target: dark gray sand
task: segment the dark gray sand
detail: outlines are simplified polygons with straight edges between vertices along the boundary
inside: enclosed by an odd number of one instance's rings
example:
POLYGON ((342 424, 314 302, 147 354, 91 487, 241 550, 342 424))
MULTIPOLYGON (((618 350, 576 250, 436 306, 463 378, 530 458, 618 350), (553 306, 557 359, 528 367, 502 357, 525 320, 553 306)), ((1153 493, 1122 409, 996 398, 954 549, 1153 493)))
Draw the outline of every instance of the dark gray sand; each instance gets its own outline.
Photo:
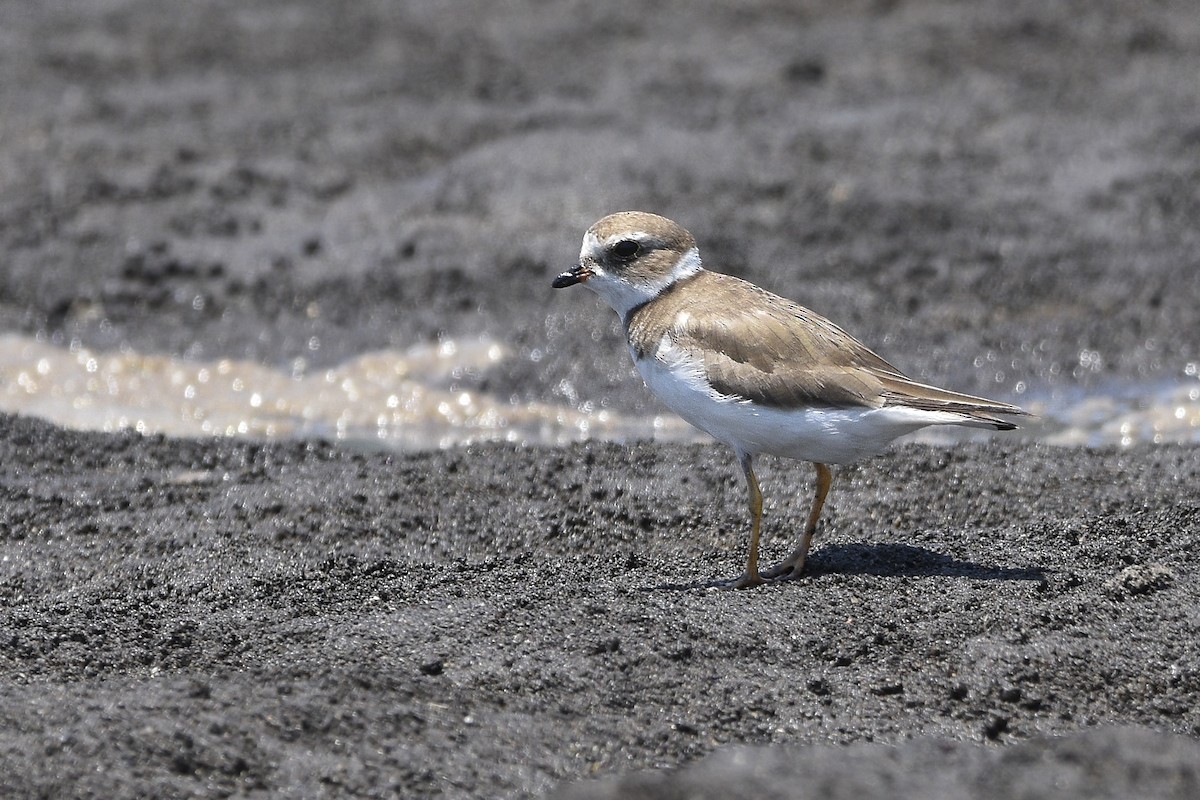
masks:
POLYGON ((604 797, 637 800, 851 800, 862 798, 902 800, 1012 800, 1016 798, 1089 798, 1093 800, 1125 800, 1129 798, 1194 798, 1200 795, 1200 744, 1195 739, 1124 728, 1088 730, 1068 737, 1038 738, 1003 748, 986 749, 959 741, 920 740, 901 747, 870 745, 726 749, 678 773, 650 772, 574 785, 560 795, 565 800, 599 800, 604 797))
MULTIPOLYGON (((0 783, 18 795, 173 796, 262 790, 286 795, 525 795, 565 780, 682 764, 731 744, 855 744, 931 736, 1001 747, 1033 737, 1117 724, 1200 735, 1200 495, 1200 464, 1193 449, 1170 447, 1098 452, 1029 446, 908 447, 838 474, 823 536, 805 579, 744 593, 702 588, 741 569, 745 543, 744 492, 734 460, 718 447, 584 445, 554 450, 494 446, 419 455, 352 454, 323 444, 210 443, 65 432, 34 421, 2 420, 3 528, 0 783)), ((783 557, 804 521, 809 469, 779 461, 765 470, 769 558, 783 557)), ((843 778, 857 787, 864 759, 925 772, 924 761, 976 781, 986 763, 1017 771, 1023 760, 922 746, 913 751, 855 750, 843 778)), ((1137 750, 1128 767, 1140 776, 1164 769, 1200 787, 1195 739, 1137 750)), ((836 749, 801 756, 837 784, 836 749)))
MULTIPOLYGON (((460 379, 461 388, 524 400, 595 403, 628 413, 657 409, 632 372, 613 316, 585 291, 552 293, 548 280, 574 258, 585 226, 611 211, 635 207, 676 217, 697 235, 709 263, 799 300, 836 320, 916 377, 1020 402, 1120 385, 1137 392, 1182 379, 1200 356, 1200 16, 1194 3, 676 2, 448 3, 99 0, 83 4, 0 2, 0 332, 152 354, 332 365, 371 349, 486 335, 513 348, 515 359, 460 379)), ((630 794, 634 785, 573 783, 628 774, 652 796, 763 786, 758 796, 949 797, 966 785, 983 797, 1196 796, 1200 710, 1200 454, 1193 446, 1090 451, 995 440, 948 450, 910 446, 840 473, 807 577, 748 593, 699 588, 742 569, 746 534, 743 488, 731 455, 716 446, 485 447, 392 457, 316 443, 201 442, 68 432, 30 420, 1 417, 0 438, 0 794, 17 797, 529 796, 553 790, 630 794)), ((808 508, 809 467, 766 460, 767 557, 786 554, 808 508)))
POLYGON ((199 0, 98 0, 86 4, 0 3, 0 327, 138 351, 334 364, 373 348, 486 333, 519 354, 489 375, 464 377, 503 397, 600 402, 624 411, 652 407, 617 339, 617 319, 585 291, 550 293, 547 281, 575 258, 585 227, 611 211, 636 208, 675 217, 695 234, 709 263, 803 302, 841 324, 912 374, 968 391, 1010 395, 1022 381, 1031 396, 1104 384, 1180 379, 1187 363, 1200 360, 1200 80, 1200 16, 1192 0, 1130 6, 1128 2, 741 2, 507 3, 467 0, 445 3, 199 0))

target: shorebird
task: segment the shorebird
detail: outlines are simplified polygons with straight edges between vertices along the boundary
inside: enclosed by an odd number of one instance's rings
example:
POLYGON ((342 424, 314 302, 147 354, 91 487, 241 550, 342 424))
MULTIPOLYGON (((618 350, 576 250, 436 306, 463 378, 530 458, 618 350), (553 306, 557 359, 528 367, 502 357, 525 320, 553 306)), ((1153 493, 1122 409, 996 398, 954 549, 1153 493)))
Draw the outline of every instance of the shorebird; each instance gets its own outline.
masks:
POLYGON ((675 221, 646 212, 622 212, 602 218, 585 233, 578 263, 553 280, 554 289, 582 284, 597 293, 621 318, 633 361, 649 389, 676 414, 734 450, 746 479, 751 520, 750 544, 744 573, 723 585, 740 589, 801 574, 833 479, 829 464, 845 464, 881 453, 895 438, 929 425, 952 425, 999 430, 1017 428, 1002 416, 1027 414, 1018 406, 917 383, 829 320, 804 307, 739 278, 704 269, 694 237, 675 221), (783 562, 763 572, 758 566, 763 497, 752 464, 759 453, 813 462, 816 472, 816 492, 800 543, 783 562))

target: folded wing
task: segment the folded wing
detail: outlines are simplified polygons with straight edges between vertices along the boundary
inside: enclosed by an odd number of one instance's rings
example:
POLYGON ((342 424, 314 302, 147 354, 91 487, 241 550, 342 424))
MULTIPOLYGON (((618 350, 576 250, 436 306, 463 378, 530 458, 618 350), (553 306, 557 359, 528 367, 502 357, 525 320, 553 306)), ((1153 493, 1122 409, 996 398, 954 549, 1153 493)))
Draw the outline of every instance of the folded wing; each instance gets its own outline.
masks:
POLYGON ((1016 406, 922 384, 907 378, 903 373, 829 320, 803 307, 731 276, 707 272, 698 275, 710 284, 708 292, 690 294, 707 298, 699 305, 662 304, 656 316, 674 345, 700 363, 707 379, 718 393, 772 407, 819 406, 905 407, 920 410, 948 412, 1005 430, 1016 426, 992 415, 1020 415, 1028 413, 1016 406))

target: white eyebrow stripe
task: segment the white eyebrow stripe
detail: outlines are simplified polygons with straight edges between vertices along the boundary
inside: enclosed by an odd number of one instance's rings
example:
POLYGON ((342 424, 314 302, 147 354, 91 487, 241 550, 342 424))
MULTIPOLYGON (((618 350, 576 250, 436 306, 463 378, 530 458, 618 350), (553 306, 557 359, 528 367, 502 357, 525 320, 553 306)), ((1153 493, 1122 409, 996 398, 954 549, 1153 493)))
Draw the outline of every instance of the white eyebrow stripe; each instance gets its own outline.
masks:
POLYGON ((644 244, 651 243, 662 243, 654 235, 644 231, 631 231, 627 232, 614 234, 605 239, 603 244, 607 247, 615 244, 620 241, 631 240, 644 244))

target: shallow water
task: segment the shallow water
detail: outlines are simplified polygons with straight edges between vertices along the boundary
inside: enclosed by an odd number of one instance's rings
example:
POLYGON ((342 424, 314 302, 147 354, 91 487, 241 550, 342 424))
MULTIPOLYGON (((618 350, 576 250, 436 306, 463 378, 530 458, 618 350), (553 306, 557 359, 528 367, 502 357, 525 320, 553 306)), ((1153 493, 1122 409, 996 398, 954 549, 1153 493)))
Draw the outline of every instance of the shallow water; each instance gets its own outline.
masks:
MULTIPOLYGON (((493 340, 447 341, 435 345, 367 353, 333 368, 311 371, 299 360, 280 369, 240 360, 195 361, 128 351, 94 352, 77 345, 65 348, 32 337, 0 334, 0 411, 38 416, 70 428, 112 431, 126 428, 175 436, 238 436, 256 438, 320 437, 369 446, 424 449, 495 440, 539 444, 559 444, 591 438, 609 440, 705 441, 706 437, 672 415, 646 417, 547 403, 514 403, 507 398, 456 389, 459 377, 511 357, 504 345, 493 340)), ((1200 378, 1192 369, 1180 382, 1143 386, 1111 385, 1098 392, 1060 391, 1021 398, 1038 419, 1022 426, 1024 436, 1053 444, 1094 446, 1176 442, 1200 443, 1200 378)), ((934 443, 962 439, 958 430, 930 429, 913 437, 934 443)))

